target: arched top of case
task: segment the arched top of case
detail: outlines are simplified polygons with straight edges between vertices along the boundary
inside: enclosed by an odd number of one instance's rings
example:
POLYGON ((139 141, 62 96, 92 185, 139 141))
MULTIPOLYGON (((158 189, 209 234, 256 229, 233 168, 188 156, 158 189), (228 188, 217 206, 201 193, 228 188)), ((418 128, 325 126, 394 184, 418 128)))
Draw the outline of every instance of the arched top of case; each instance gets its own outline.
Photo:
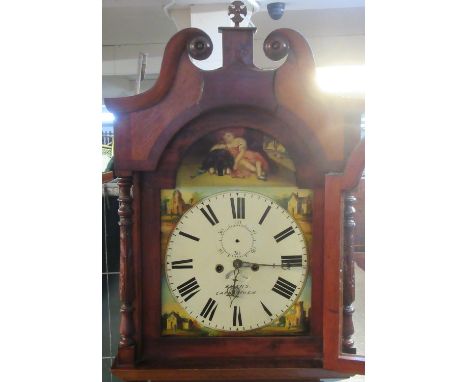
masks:
POLYGON ((284 137, 294 146, 289 150, 301 153, 301 163, 308 163, 307 174, 314 178, 313 183, 320 182, 326 172, 342 170, 344 162, 344 139, 343 126, 333 112, 333 106, 317 89, 314 84, 315 65, 311 50, 305 39, 297 32, 290 29, 279 29, 272 32, 264 41, 264 52, 271 60, 279 60, 286 57, 285 61, 277 70, 261 70, 253 64, 253 38, 256 28, 232 28, 224 27, 218 29, 223 35, 223 66, 215 70, 203 71, 193 64, 190 58, 202 60, 210 56, 212 49, 212 43, 208 35, 199 29, 193 28, 184 29, 173 36, 166 46, 159 78, 152 88, 145 92, 134 96, 104 100, 107 108, 116 115, 115 132, 115 170, 117 175, 140 171, 155 171, 168 145, 179 133, 205 118, 209 121, 216 120, 219 128, 231 124, 236 118, 250 121, 248 127, 257 128, 275 137, 284 137), (277 127, 268 129, 268 124, 277 127))
MULTIPOLYGON (((305 136, 301 121, 294 119, 294 115, 285 115, 281 118, 265 110, 257 108, 252 108, 245 106, 236 106, 224 109, 218 109, 202 115, 192 120, 166 145, 160 141, 164 148, 154 146, 150 155, 151 162, 155 162, 155 157, 162 149, 162 155, 158 161, 157 172, 159 181, 163 182, 164 188, 172 188, 176 186, 176 176, 187 153, 202 140, 216 135, 220 132, 245 130, 273 138, 285 148, 288 157, 292 162, 295 170, 296 186, 304 188, 312 188, 322 183, 322 175, 325 165, 322 160, 324 152, 311 132, 305 136)), ((246 145, 250 149, 250 141, 246 145)), ((264 184, 269 186, 271 181, 264 184)), ((170 125, 169 129, 176 128, 170 125)))

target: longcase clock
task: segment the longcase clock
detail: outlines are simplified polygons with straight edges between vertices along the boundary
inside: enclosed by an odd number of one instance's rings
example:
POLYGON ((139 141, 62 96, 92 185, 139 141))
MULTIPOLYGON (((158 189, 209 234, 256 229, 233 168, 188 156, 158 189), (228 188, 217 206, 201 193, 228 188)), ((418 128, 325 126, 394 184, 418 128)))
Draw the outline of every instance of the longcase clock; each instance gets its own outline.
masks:
POLYGON ((223 49, 223 67, 205 72, 194 65, 193 60, 204 60, 211 54, 212 44, 209 36, 199 29, 189 28, 178 32, 167 44, 158 81, 148 92, 131 97, 106 100, 106 105, 117 117, 115 128, 115 171, 119 179, 121 325, 119 348, 112 370, 119 378, 129 381, 230 380, 297 380, 318 381, 322 378, 345 378, 364 371, 361 360, 351 356, 341 363, 343 338, 339 315, 343 307, 341 293, 343 282, 340 278, 340 252, 325 243, 325 237, 340 244, 342 235, 325 235, 327 209, 335 214, 342 204, 338 193, 329 201, 325 192, 326 173, 343 173, 352 147, 359 141, 358 132, 347 132, 332 104, 313 87, 314 61, 306 40, 294 30, 280 29, 273 32, 264 41, 264 53, 272 60, 287 59, 277 70, 261 70, 253 64, 253 38, 256 28, 222 27, 223 49), (337 273, 325 274, 324 269, 336 266, 337 273), (324 252, 329 246, 331 258, 324 252))

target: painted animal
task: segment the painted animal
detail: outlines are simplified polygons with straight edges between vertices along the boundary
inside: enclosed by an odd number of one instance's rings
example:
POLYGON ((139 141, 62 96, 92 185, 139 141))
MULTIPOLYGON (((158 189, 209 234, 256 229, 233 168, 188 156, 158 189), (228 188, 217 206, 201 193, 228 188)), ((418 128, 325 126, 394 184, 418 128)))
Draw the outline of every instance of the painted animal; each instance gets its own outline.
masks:
POLYGON ((200 168, 201 172, 205 172, 209 171, 210 173, 214 171, 218 176, 222 176, 225 174, 230 173, 234 164, 234 159, 228 150, 224 149, 216 149, 209 152, 203 162, 200 168))

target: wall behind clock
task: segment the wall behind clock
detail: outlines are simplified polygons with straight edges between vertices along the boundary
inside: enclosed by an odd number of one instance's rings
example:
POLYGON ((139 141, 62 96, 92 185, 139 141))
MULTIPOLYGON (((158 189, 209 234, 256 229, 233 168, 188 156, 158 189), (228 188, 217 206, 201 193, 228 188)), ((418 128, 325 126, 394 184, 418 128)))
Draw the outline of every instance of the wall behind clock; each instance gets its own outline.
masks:
MULTIPOLYGON (((102 55, 103 89, 103 97, 120 97, 134 94, 136 73, 138 64, 138 56, 140 52, 148 53, 145 80, 141 85, 141 90, 145 91, 152 86, 159 73, 165 46, 172 35, 177 32, 176 26, 164 13, 161 6, 155 2, 153 7, 138 1, 128 2, 126 6, 117 6, 115 1, 104 1, 103 6, 103 51, 102 55)), ((272 21, 264 8, 252 16, 252 21, 258 29, 254 37, 254 63, 261 68, 275 68, 284 61, 274 62, 265 57, 263 50, 263 41, 270 32, 278 28, 292 28, 304 35, 312 48, 317 66, 322 67, 345 65, 359 66, 364 65, 365 53, 364 1, 358 6, 346 0, 332 2, 326 9, 317 7, 316 2, 302 2, 302 9, 293 9, 293 3, 289 4, 283 17, 277 21, 272 21)))

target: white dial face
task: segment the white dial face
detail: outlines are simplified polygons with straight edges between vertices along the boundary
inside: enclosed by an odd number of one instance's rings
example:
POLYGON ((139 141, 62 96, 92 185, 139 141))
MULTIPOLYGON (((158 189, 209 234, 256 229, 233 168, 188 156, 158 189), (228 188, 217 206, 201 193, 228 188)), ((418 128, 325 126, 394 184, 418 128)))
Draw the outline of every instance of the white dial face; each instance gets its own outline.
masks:
POLYGON ((244 331, 266 326, 286 312, 298 297, 304 284, 307 272, 307 251, 303 233, 288 212, 269 198, 257 193, 242 191, 229 191, 216 194, 202 200, 183 215, 170 237, 166 254, 166 272, 170 290, 187 313, 201 324, 210 328, 223 331, 244 331))

